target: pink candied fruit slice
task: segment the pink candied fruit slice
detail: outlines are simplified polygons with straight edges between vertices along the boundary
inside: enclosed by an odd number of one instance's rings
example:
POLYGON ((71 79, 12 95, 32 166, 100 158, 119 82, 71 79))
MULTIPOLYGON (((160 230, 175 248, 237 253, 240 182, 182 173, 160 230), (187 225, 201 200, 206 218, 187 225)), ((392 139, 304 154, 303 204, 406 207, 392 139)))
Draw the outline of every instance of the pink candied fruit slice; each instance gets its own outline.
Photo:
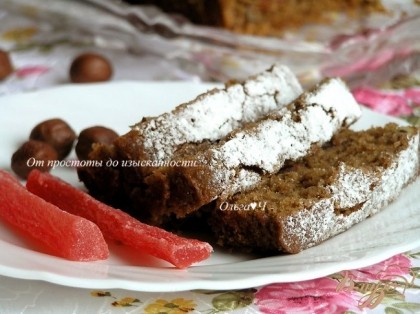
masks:
POLYGON ((89 261, 102 260, 108 258, 109 254, 108 247, 100 230, 95 224, 88 220, 68 213, 28 191, 12 174, 0 169, 0 218, 46 246, 52 254, 74 261, 89 261))
POLYGON ((81 216, 97 224, 106 238, 116 240, 132 248, 164 260, 179 268, 185 268, 210 256, 212 248, 208 243, 193 239, 184 238, 157 227, 144 224, 121 210, 113 208, 95 199, 86 193, 74 187, 58 178, 46 173, 42 173, 37 170, 32 170, 28 177, 27 184, 28 190, 70 213, 81 216))

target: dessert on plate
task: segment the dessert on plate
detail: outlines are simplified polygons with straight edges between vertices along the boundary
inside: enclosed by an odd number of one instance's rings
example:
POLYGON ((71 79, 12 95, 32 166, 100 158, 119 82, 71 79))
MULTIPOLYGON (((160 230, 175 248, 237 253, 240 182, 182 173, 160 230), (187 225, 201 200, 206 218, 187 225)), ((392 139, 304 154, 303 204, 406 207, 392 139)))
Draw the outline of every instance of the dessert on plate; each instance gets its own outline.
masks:
POLYGON ((90 155, 90 159, 101 160, 114 160, 138 162, 142 160, 140 167, 122 167, 122 161, 118 167, 80 168, 78 172, 80 178, 94 196, 104 201, 125 209, 135 216, 139 216, 138 212, 145 204, 138 204, 140 193, 146 193, 147 185, 144 180, 156 169, 169 164, 174 159, 174 155, 186 154, 208 146, 217 141, 235 129, 261 118, 274 109, 283 107, 300 95, 302 89, 296 77, 287 67, 280 65, 275 65, 269 69, 242 82, 228 82, 224 88, 210 90, 187 103, 177 106, 174 110, 156 117, 146 117, 140 122, 132 127, 131 131, 117 139, 113 145, 96 145, 90 155))
POLYGON ((399 127, 393 124, 358 132, 347 128, 361 117, 361 108, 340 78, 328 78, 303 93, 294 75, 285 67, 276 64, 270 69, 243 82, 229 82, 224 88, 209 91, 165 114, 144 118, 127 133, 119 137, 111 144, 95 144, 88 158, 96 160, 115 159, 119 161, 115 167, 78 168, 79 177, 95 197, 120 208, 144 222, 163 227, 198 213, 211 227, 220 245, 258 251, 280 251, 296 253, 328 239, 376 213, 397 197, 403 188, 419 176, 419 130, 413 127, 399 127))
POLYGON ((286 106, 287 102, 292 101, 300 90, 294 80, 287 82, 285 76, 291 74, 283 67, 276 66, 244 83, 235 83, 224 90, 211 91, 186 104, 180 105, 171 112, 152 118, 145 118, 129 132, 115 140, 113 145, 97 145, 89 157, 98 160, 115 159, 120 161, 117 167, 79 168, 79 177, 93 194, 104 201, 125 209, 132 215, 154 225, 162 225, 174 219, 182 218, 223 195, 227 196, 251 187, 257 183, 263 174, 278 172, 286 160, 296 160, 307 154, 313 145, 328 141, 339 128, 350 125, 360 117, 361 113, 359 106, 341 79, 327 79, 286 106), (138 166, 122 167, 127 160, 138 166))
POLYGON ((419 130, 414 127, 399 127, 394 124, 389 124, 384 127, 379 127, 357 132, 344 128, 335 135, 332 140, 297 162, 290 163, 274 175, 264 177, 256 187, 249 191, 238 193, 231 197, 218 200, 214 210, 210 211, 212 229, 215 233, 219 244, 225 246, 264 251, 280 251, 295 253, 320 243, 348 229, 353 225, 375 214, 397 197, 406 185, 417 178, 419 171, 419 130))
MULTIPOLYGON (((305 92, 288 106, 272 111, 259 121, 247 124, 233 131, 215 143, 195 147, 186 151, 181 150, 173 156, 173 161, 181 166, 160 167, 155 169, 143 179, 145 184, 142 190, 132 187, 125 192, 132 197, 133 204, 138 207, 136 214, 153 224, 160 225, 175 218, 183 218, 220 197, 226 197, 253 187, 264 175, 273 174, 279 171, 286 162, 295 161, 305 156, 315 146, 329 141, 336 131, 353 123, 360 117, 361 113, 359 106, 341 79, 327 79, 310 90, 305 92), (182 166, 184 160, 191 162, 196 166, 182 166)), ((123 147, 117 139, 116 145, 119 150, 126 151, 127 144, 123 147)))

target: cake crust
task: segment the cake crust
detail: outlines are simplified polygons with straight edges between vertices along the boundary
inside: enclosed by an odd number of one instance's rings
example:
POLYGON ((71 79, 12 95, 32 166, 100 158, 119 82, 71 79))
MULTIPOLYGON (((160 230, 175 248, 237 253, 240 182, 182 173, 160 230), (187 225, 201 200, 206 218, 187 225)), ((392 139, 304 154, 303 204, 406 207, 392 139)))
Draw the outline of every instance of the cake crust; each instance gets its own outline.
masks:
POLYGON ((220 245, 250 250, 273 251, 282 251, 290 253, 296 253, 320 243, 346 230, 378 212, 397 197, 406 185, 417 178, 419 174, 419 129, 412 127, 398 127, 394 125, 388 125, 384 128, 377 128, 361 132, 344 130, 335 136, 332 145, 316 152, 270 178, 267 178, 252 191, 239 193, 230 198, 219 200, 216 209, 212 211, 211 224, 220 245), (256 210, 239 210, 244 204, 264 203, 264 207, 256 210), (226 208, 225 203, 238 210, 220 210, 226 208), (334 149, 341 153, 329 156, 328 150, 334 154, 334 149), (323 159, 327 162, 318 162, 323 159))
POLYGON ((156 169, 145 178, 147 188, 138 192, 136 200, 141 204, 143 199, 147 202, 156 202, 142 207, 142 211, 153 224, 161 224, 167 219, 182 218, 214 200, 220 197, 227 197, 235 193, 249 189, 259 182, 264 175, 274 173, 280 170, 286 162, 294 161, 308 154, 313 146, 329 141, 335 132, 342 127, 346 127, 356 121, 361 115, 360 108, 342 80, 336 78, 325 80, 311 90, 304 93, 288 106, 272 112, 262 119, 256 122, 247 124, 243 127, 232 132, 218 142, 196 152, 192 155, 179 155, 173 160, 180 160, 187 159, 195 162, 199 166, 191 167, 163 167, 156 169))
POLYGON ((88 168, 78 169, 78 174, 91 194, 105 202, 124 209, 136 216, 141 206, 160 206, 159 198, 164 191, 165 187, 158 187, 152 191, 145 190, 147 186, 146 177, 156 169, 172 160, 175 155, 191 155, 219 140, 234 129, 257 120, 271 111, 287 105, 302 93, 302 89, 296 77, 286 66, 275 64, 271 68, 244 81, 227 83, 224 88, 211 90, 186 103, 180 105, 170 112, 154 117, 146 117, 140 122, 132 127, 131 131, 117 139, 113 145, 96 145, 90 155, 89 159, 106 161, 110 159, 119 161, 119 166, 114 167, 88 168), (121 161, 144 162, 141 167, 121 167, 121 161), (156 199, 150 205, 148 199, 156 199))
POLYGON ((231 82, 223 89, 214 89, 201 95, 189 102, 178 106, 170 112, 157 117, 145 118, 139 123, 133 126, 129 139, 125 141, 126 137, 121 137, 115 144, 120 147, 124 147, 123 151, 135 159, 146 158, 153 160, 170 160, 174 154, 183 144, 194 143, 200 143, 204 141, 215 141, 247 123, 255 121, 271 111, 286 105, 295 99, 302 93, 302 89, 296 77, 287 67, 280 65, 274 65, 270 69, 243 82, 231 82))

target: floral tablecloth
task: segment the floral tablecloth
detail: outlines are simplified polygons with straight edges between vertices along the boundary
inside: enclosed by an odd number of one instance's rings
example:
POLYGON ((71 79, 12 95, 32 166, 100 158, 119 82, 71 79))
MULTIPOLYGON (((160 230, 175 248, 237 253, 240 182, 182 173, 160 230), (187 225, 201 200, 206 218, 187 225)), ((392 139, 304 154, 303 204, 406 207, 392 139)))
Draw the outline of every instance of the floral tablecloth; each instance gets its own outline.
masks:
MULTIPOLYGON (((0 276, 0 313, 159 313, 175 314, 188 313, 330 313, 420 313, 420 248, 409 252, 397 255, 375 265, 356 270, 344 270, 326 277, 308 281, 289 283, 277 283, 242 290, 224 291, 191 291, 168 293, 148 293, 117 289, 103 290, 81 289, 56 285, 44 282, 17 279, 0 276)), ((86 51, 98 51, 111 59, 115 69, 114 80, 207 80, 214 77, 199 64, 172 59, 156 54, 146 52, 133 54, 117 45, 105 47, 88 36, 66 36, 65 30, 57 28, 57 24, 51 24, 48 19, 44 21, 36 20, 0 8, 0 49, 10 51, 15 70, 13 74, 0 83, 0 95, 19 93, 69 83, 68 68, 71 61, 77 54, 86 51)), ((354 94, 360 102, 378 111, 403 118, 416 125, 420 125, 420 97, 419 52, 415 52, 410 64, 414 66, 414 70, 393 76, 379 83, 352 86, 354 94)))
POLYGON ((264 313, 271 314, 292 313, 312 314, 337 313, 385 313, 389 314, 420 313, 420 249, 411 253, 397 255, 378 264, 358 270, 344 271, 326 277, 308 281, 292 283, 276 283, 250 289, 227 291, 194 291, 167 293, 150 293, 130 291, 117 289, 103 290, 78 289, 54 285, 49 283, 0 277, 0 313, 136 313, 159 314, 209 313, 264 313))

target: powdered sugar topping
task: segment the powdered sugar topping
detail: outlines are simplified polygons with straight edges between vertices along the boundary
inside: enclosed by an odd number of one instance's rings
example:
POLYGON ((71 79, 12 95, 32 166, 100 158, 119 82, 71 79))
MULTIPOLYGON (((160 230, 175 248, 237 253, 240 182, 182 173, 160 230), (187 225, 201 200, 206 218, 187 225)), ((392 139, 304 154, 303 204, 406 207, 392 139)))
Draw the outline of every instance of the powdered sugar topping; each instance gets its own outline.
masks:
POLYGON ((290 109, 282 108, 270 115, 250 129, 239 131, 231 135, 229 139, 206 152, 207 164, 213 165, 213 185, 219 187, 226 196, 252 186, 252 182, 259 182, 254 178, 262 176, 256 173, 275 173, 281 168, 286 160, 295 160, 307 154, 312 144, 317 143, 323 143, 329 140, 338 129, 349 122, 353 122, 359 118, 361 114, 360 108, 343 82, 338 79, 331 79, 319 85, 317 89, 311 92, 304 93, 296 102, 303 106, 296 105, 290 109), (337 98, 339 94, 345 101, 331 101, 329 96, 337 98), (247 170, 248 176, 243 174, 243 169, 255 169, 247 170))
POLYGON ((404 186, 417 176, 419 165, 419 134, 411 138, 408 147, 397 155, 391 165, 386 169, 378 169, 368 172, 341 165, 338 180, 330 187, 333 193, 331 198, 319 201, 309 208, 300 211, 284 220, 283 225, 283 240, 286 246, 296 245, 303 249, 313 246, 327 239, 348 229, 353 225, 376 213, 399 195, 404 186), (345 209, 360 204, 360 209, 354 211, 347 215, 334 211, 336 207, 345 209))
POLYGON ((175 147, 185 143, 199 143, 205 140, 215 141, 223 137, 236 128, 241 127, 245 122, 255 121, 272 110, 284 106, 293 100, 302 92, 302 88, 294 75, 287 67, 275 64, 272 68, 242 83, 236 83, 224 89, 216 89, 206 94, 201 95, 191 102, 182 105, 170 112, 154 118, 149 119, 134 126, 133 130, 138 131, 140 140, 145 142, 137 143, 144 148, 145 152, 149 154, 151 159, 162 160, 168 160, 172 158, 175 147))
MULTIPOLYGON (((328 85, 322 85, 318 88, 320 89, 318 93, 309 94, 305 94, 304 97, 306 103, 314 103, 321 104, 326 111, 334 110, 334 114, 338 116, 338 121, 345 121, 347 117, 352 117, 354 104, 356 102, 352 94, 348 92, 342 92, 347 89, 344 82, 340 79, 333 79, 335 80, 330 80, 328 85), (323 90, 327 88, 329 90, 326 92, 323 90), (339 107, 336 106, 340 103, 339 107)), ((355 121, 352 120, 347 122, 350 124, 355 121)))

